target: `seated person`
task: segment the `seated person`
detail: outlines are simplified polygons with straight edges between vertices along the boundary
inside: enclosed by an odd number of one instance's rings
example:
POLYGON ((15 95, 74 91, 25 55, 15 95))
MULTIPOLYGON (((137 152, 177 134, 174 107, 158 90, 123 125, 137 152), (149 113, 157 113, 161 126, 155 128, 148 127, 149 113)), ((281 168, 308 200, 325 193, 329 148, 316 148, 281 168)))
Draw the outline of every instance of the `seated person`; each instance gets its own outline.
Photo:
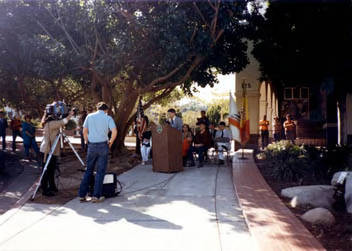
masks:
POLYGON ((186 166, 187 158, 187 153, 193 141, 193 135, 188 124, 184 124, 183 127, 182 132, 183 140, 182 151, 183 161, 183 165, 186 166))
POLYGON ((194 145, 189 148, 187 155, 187 159, 191 161, 191 166, 195 166, 194 165, 193 151, 197 153, 199 157, 199 161, 198 168, 202 167, 204 162, 204 154, 206 151, 211 145, 211 136, 209 132, 209 130, 207 130, 205 122, 203 122, 203 121, 199 123, 200 130, 196 134, 194 138, 194 145))
POLYGON ((217 130, 215 129, 216 125, 214 123, 210 123, 209 126, 209 131, 212 138, 212 142, 211 147, 215 147, 215 138, 217 130))
POLYGON ((219 130, 217 130, 214 141, 215 141, 216 147, 218 151, 219 162, 219 166, 220 165, 224 164, 224 157, 223 152, 231 149, 231 146, 230 141, 232 136, 230 130, 226 129, 225 126, 226 125, 225 122, 220 122, 219 125, 219 130))

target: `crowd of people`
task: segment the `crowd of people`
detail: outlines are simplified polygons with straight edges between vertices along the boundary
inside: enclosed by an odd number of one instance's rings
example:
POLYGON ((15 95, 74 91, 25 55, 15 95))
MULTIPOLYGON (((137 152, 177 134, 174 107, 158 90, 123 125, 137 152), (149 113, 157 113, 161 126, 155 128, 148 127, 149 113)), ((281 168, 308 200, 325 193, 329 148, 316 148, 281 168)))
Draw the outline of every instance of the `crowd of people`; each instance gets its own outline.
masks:
MULTIPOLYGON (((232 138, 231 131, 226 128, 225 122, 220 122, 218 126, 210 122, 205 111, 201 111, 201 115, 196 121, 197 128, 192 130, 188 124, 183 124, 182 118, 176 115, 176 110, 172 108, 168 110, 168 118, 166 122, 172 127, 182 132, 182 149, 183 165, 188 167, 195 166, 196 162, 194 159, 194 154, 198 155, 198 160, 197 167, 203 167, 205 160, 208 160, 208 150, 213 147, 218 153, 219 165, 224 165, 224 152, 230 150, 231 146, 230 142, 232 138)), ((145 164, 148 160, 151 149, 151 141, 152 136, 148 117, 144 115, 144 118, 147 122, 148 125, 146 130, 141 135, 137 135, 138 141, 136 142, 140 142, 140 151, 142 159, 142 164, 145 164)))
MULTIPOLYGON (((282 122, 278 116, 274 117, 272 125, 272 131, 273 141, 276 142, 284 139, 289 140, 293 143, 295 142, 296 136, 296 125, 292 118, 290 114, 286 114, 286 119, 282 124, 282 122)), ((264 115, 263 119, 259 121, 259 129, 261 137, 262 149, 264 149, 269 143, 269 127, 270 123, 267 119, 267 115, 264 115)))

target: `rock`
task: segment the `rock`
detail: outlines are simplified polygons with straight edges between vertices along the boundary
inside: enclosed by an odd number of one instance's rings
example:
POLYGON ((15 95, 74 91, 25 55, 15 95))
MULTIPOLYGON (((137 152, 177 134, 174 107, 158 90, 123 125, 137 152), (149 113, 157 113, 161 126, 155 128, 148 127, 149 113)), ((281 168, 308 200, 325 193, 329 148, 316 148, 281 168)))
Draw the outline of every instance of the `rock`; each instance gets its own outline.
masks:
POLYGON ((315 207, 322 207, 327 209, 331 209, 334 202, 334 186, 324 185, 314 185, 310 186, 300 186, 283 189, 281 192, 281 196, 292 199, 291 204, 292 207, 303 206, 307 206, 309 205, 315 207))
POLYGON ((345 190, 345 196, 344 194, 346 207, 347 212, 352 214, 352 175, 348 175, 346 179, 345 190))
POLYGON ((329 226, 333 225, 335 222, 335 218, 333 214, 328 210, 324 208, 316 208, 308 211, 300 217, 303 219, 303 220, 312 224, 318 225, 329 226))
MULTIPOLYGON (((336 186, 340 178, 341 177, 346 176, 344 177, 348 178, 346 177, 351 175, 352 177, 352 172, 350 171, 338 171, 340 172, 336 172, 333 176, 332 180, 331 181, 331 185, 336 186)), ((344 181, 342 179, 342 185, 344 181)))

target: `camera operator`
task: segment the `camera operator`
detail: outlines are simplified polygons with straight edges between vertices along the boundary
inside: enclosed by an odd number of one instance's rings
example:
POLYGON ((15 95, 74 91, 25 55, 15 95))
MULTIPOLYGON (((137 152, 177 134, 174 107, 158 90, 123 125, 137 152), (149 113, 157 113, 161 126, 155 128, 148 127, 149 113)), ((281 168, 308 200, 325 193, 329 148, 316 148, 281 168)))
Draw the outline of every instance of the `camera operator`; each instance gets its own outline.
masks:
MULTIPOLYGON (((74 112, 70 111, 69 115, 65 118, 57 121, 53 115, 47 115, 45 110, 41 123, 44 130, 43 140, 40 147, 40 152, 42 152, 44 156, 43 157, 43 163, 45 167, 48 155, 55 140, 60 131, 60 128, 66 124, 67 124, 71 117, 73 116, 74 112)), ((42 192, 44 196, 54 196, 58 190, 55 184, 54 176, 57 163, 57 157, 60 156, 60 144, 57 144, 46 170, 45 174, 43 176, 41 183, 42 192)))

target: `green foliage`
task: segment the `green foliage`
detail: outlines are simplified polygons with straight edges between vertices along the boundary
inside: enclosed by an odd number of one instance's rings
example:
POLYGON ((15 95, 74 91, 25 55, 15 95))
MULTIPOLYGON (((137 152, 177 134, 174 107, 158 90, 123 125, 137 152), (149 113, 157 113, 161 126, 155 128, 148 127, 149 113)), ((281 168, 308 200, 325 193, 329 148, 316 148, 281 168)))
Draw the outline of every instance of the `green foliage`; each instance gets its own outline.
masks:
POLYGON ((350 18, 352 11, 352 5, 351 1, 320 1, 295 1, 293 4, 288 1, 271 1, 264 18, 258 15, 253 17, 252 24, 257 26, 257 31, 254 38, 256 40, 253 52, 254 55, 259 61, 263 79, 268 79, 274 83, 279 85, 292 84, 301 84, 302 80, 306 84, 320 84, 322 80, 328 77, 338 78, 346 83, 342 88, 346 92, 346 87, 350 88, 349 82, 349 76, 351 71, 352 39, 351 35, 352 25, 350 18))
POLYGON ((262 159, 266 159, 269 167, 272 168, 272 174, 275 179, 290 181, 296 181, 300 179, 307 180, 311 180, 325 182, 329 183, 334 173, 342 171, 352 170, 350 161, 352 149, 348 146, 337 146, 325 148, 318 148, 314 146, 310 146, 304 145, 300 146, 290 143, 290 141, 280 141, 269 145, 259 157, 262 159))
POLYGON ((297 181, 305 176, 308 168, 308 162, 304 152, 303 148, 293 144, 289 141, 283 140, 282 141, 273 143, 268 145, 264 152, 269 167, 272 168, 272 175, 275 179, 279 180, 290 181, 297 181))
POLYGON ((196 127, 197 119, 198 117, 199 119, 200 115, 199 111, 194 111, 190 110, 183 113, 183 123, 186 124, 187 124, 192 128, 196 127))
POLYGON ((221 121, 219 120, 225 120, 229 113, 229 100, 227 99, 215 99, 209 104, 207 112, 207 115, 210 121, 217 124, 221 121))
POLYGON ((218 124, 220 122, 221 116, 221 106, 219 105, 213 105, 208 109, 207 114, 207 115, 211 123, 218 124))
POLYGON ((73 102, 82 102, 85 107, 88 100, 94 103, 103 100, 111 106, 119 129, 118 144, 123 144, 127 129, 133 119, 134 108, 139 95, 143 95, 151 103, 169 95, 177 85, 187 94, 195 83, 202 87, 217 84, 216 73, 227 74, 241 71, 248 63, 246 39, 252 26, 248 25, 250 14, 246 5, 254 0, 237 1, 234 3, 230 1, 148 1, 72 0, 58 1, 40 0, 36 1, 26 0, 19 1, 5 0, 0 2, 0 91, 6 91, 4 102, 20 109, 31 109, 35 104, 32 100, 38 99, 36 110, 50 98, 59 96, 66 99, 69 94, 73 102), (67 80, 74 88, 60 88, 67 80), (53 95, 51 86, 56 86, 60 93, 53 95))

